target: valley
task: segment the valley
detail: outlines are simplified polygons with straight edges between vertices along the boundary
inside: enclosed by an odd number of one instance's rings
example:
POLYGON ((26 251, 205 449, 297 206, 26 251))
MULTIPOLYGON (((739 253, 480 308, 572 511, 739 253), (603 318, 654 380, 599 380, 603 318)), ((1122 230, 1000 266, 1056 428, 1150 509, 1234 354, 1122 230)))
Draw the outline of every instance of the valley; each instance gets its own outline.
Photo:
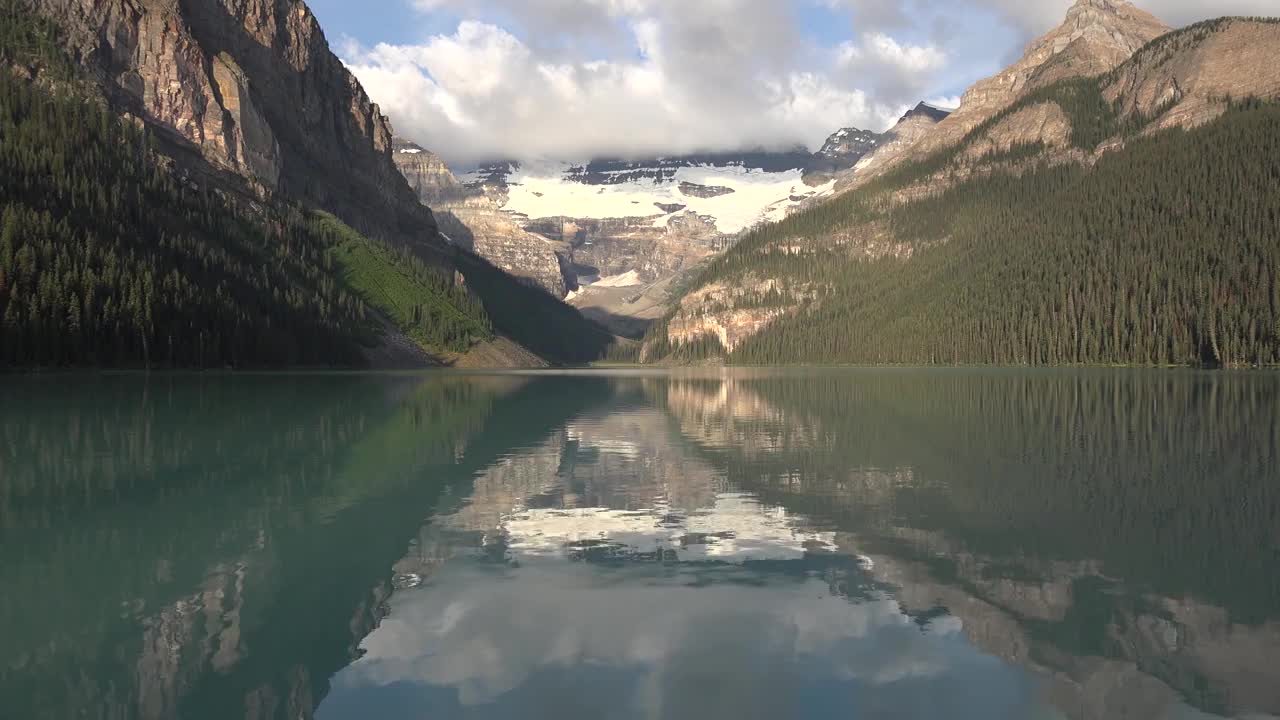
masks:
POLYGON ((1012 65, 967 89, 955 110, 920 101, 883 132, 844 126, 813 151, 793 145, 653 156, 499 158, 450 168, 429 137, 403 137, 330 46, 308 5, 292 0, 190 6, 173 0, 146 0, 122 15, 98 0, 3 0, 4 132, 3 244, 0 248, 0 357, 3 366, 164 368, 530 366, 587 364, 604 358, 645 363, 1266 366, 1280 363, 1280 266, 1276 147, 1280 78, 1273 72, 1280 24, 1269 18, 1219 18, 1176 29, 1126 0, 1079 0, 1012 65))
MULTIPOLYGON (((742 233, 761 224, 779 221, 798 208, 831 197, 837 174, 848 171, 882 142, 879 134, 847 127, 834 133, 819 151, 723 153, 635 160, 599 159, 584 162, 543 160, 527 162, 499 161, 455 172, 436 154, 412 141, 397 138, 394 159, 422 202, 435 210, 445 236, 555 297, 560 298, 620 336, 638 338, 669 309, 673 290, 691 273, 730 247, 742 233)), ((929 108, 933 115, 945 117, 945 111, 929 108)))

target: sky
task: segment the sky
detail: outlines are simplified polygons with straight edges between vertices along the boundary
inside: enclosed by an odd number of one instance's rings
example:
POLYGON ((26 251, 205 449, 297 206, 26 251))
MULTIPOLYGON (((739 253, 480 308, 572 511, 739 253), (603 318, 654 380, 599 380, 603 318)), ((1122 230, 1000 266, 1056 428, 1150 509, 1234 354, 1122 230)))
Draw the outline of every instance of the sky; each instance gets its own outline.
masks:
MULTIPOLYGON (((494 159, 634 157, 755 148, 816 148, 835 130, 850 126, 882 132, 919 100, 954 107, 967 86, 1015 61, 1029 41, 1061 22, 1072 0, 365 0, 309 0, 334 49, 392 121, 398 133, 441 155, 457 169, 494 159)), ((1280 0, 1148 0, 1138 4, 1175 26, 1225 14, 1280 15, 1280 0)))

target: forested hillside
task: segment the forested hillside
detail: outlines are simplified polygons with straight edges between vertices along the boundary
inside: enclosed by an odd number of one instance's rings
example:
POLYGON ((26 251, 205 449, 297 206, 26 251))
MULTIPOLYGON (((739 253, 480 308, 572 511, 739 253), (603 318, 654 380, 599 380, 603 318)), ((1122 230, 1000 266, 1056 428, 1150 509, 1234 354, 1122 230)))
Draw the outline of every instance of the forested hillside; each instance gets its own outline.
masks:
MULTIPOLYGON (((906 165, 865 187, 748 235, 734 250, 707 268, 691 286, 746 286, 769 278, 768 291, 739 293, 725 310, 786 308, 785 315, 727 352, 714 337, 671 343, 667 335, 671 319, 653 328, 647 346, 647 359, 684 361, 711 356, 746 364, 787 363, 1256 365, 1280 363, 1280 105, 1251 100, 1236 102, 1222 118, 1193 130, 1172 129, 1129 140, 1123 150, 1105 153, 1093 167, 1035 160, 1041 148, 1029 145, 984 158, 980 165, 1002 166, 993 171, 978 171, 942 192, 904 203, 892 195, 946 167, 964 145, 906 165), (849 240, 869 234, 898 243, 893 252, 872 255, 851 251, 849 240)), ((1099 79, 1066 82, 1046 89, 1029 102, 1057 102, 1072 120, 1072 144, 1090 150, 1109 137, 1132 136, 1152 118, 1124 118, 1099 95, 1099 79)))
MULTIPOLYGON (((372 312, 365 289, 334 272, 355 233, 332 222, 320 222, 295 209, 248 209, 217 193, 183 184, 161 164, 146 133, 122 122, 99 104, 66 92, 55 94, 6 74, 0 76, 0 214, 0 366, 125 366, 221 367, 360 364, 360 342, 375 342, 372 312)), ((452 291, 448 277, 387 249, 374 259, 377 272, 416 278, 413 308, 394 320, 433 350, 462 350, 488 333, 488 321, 478 303, 452 291)), ((361 248, 374 245, 360 237, 361 248)))
POLYGON ((205 173, 193 178, 162 152, 152 132, 120 119, 61 51, 59 27, 6 0, 0 6, 0 191, 0 367, 221 367, 360 366, 385 332, 402 332, 427 353, 443 358, 461 354, 501 332, 553 362, 585 362, 600 356, 612 338, 573 309, 535 292, 479 259, 458 250, 458 273, 425 262, 410 250, 361 235, 335 217, 279 197, 264 202, 219 186, 205 173))

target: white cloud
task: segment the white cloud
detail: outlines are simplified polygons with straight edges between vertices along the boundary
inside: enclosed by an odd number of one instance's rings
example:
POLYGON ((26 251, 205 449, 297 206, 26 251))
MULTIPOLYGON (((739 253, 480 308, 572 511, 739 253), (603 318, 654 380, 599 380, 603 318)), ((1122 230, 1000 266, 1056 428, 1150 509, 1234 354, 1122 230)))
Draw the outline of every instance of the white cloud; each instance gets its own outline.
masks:
MULTIPOLYGON (((1205 19, 1227 15, 1280 15, 1280 3, 1276 0, 1138 0, 1135 5, 1157 16, 1170 25, 1178 27, 1205 19)), ((1015 23, 1029 35, 1043 33, 1058 24, 1075 0, 975 0, 980 3, 1002 14, 1015 23)))
MULTIPOLYGON (((452 34, 433 35, 420 45, 345 48, 344 59, 401 132, 459 165, 479 159, 553 157, 574 159, 600 155, 644 155, 755 147, 817 147, 835 129, 849 125, 882 129, 895 119, 899 106, 928 87, 927 76, 939 69, 944 55, 935 48, 902 43, 883 33, 870 34, 841 54, 807 46, 788 5, 771 0, 703 0, 697 4, 664 0, 534 0, 523 4, 483 0, 467 11, 502 6, 509 26, 465 19, 452 34), (905 88, 905 93, 868 92, 871 86, 905 88), (554 40, 556 35, 574 35, 569 49, 554 40)), ((436 10, 457 6, 457 0, 418 0, 419 7, 436 10)))
POLYGON ((343 715, 337 708, 355 705, 368 692, 391 686, 421 702, 443 695, 456 697, 462 706, 483 706, 496 717, 518 708, 520 715, 596 716, 582 708, 609 708, 609 715, 627 717, 694 717, 714 696, 715 715, 787 717, 801 689, 811 697, 857 695, 861 701, 879 707, 897 707, 906 697, 947 696, 949 690, 998 673, 1004 681, 983 693, 956 693, 947 703, 957 716, 987 716, 1014 701, 1032 682, 1026 675, 996 666, 964 641, 958 618, 944 618, 923 631, 893 598, 879 597, 848 599, 831 594, 827 583, 816 577, 773 577, 745 568, 692 565, 677 575, 629 565, 605 574, 590 565, 525 557, 519 569, 499 571, 453 564, 437 572, 430 592, 404 591, 391 596, 390 614, 362 644, 363 657, 333 678, 329 707, 321 707, 319 717, 343 715), (522 686, 550 679, 573 679, 574 693, 520 694, 522 686), (709 697, 703 684, 687 681, 712 667, 722 682, 709 697), (593 671, 615 672, 626 681, 598 684, 582 679, 593 671), (768 662, 769 683, 758 682, 763 662, 768 662))
MULTIPOLYGON (((434 35, 415 45, 344 46, 344 59, 401 132, 458 165, 481 159, 551 157, 574 160, 599 155, 633 156, 754 147, 818 146, 833 130, 850 125, 882 131, 906 108, 924 97, 947 101, 1018 53, 1028 40, 1060 21, 1072 0, 585 0, 414 0, 415 6, 433 18, 464 17, 452 32, 434 35), (799 11, 824 5, 837 28, 816 28, 799 11), (814 42, 815 33, 826 38, 826 47, 814 42)), ((1175 25, 1223 14, 1276 14, 1280 0, 1154 0, 1141 4, 1175 25)))

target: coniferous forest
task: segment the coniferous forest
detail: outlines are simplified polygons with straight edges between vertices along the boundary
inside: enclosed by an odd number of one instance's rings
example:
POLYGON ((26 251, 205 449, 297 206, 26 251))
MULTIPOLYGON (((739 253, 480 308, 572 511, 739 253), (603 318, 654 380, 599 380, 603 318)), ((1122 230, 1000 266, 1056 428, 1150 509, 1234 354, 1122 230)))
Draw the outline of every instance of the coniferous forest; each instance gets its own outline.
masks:
MULTIPOLYGON (((1104 154, 1091 169, 1072 164, 1033 164, 1019 172, 982 172, 938 194, 906 204, 884 203, 883 195, 932 175, 949 163, 954 150, 897 170, 868 187, 757 230, 703 272, 693 285, 777 277, 785 289, 802 288, 813 293, 793 313, 740 345, 726 359, 741 364, 814 363, 1059 365, 1096 364, 1235 366, 1280 364, 1280 105, 1240 100, 1220 119, 1194 130, 1165 130, 1130 140, 1124 149, 1104 154), (909 257, 861 259, 825 239, 870 221, 881 223, 910 249, 909 257)), ((1041 94, 1065 103, 1072 118, 1089 117, 1107 130, 1077 133, 1074 141, 1082 147, 1120 128, 1091 97, 1088 82, 1071 81, 1041 94)), ((727 355, 713 338, 686 347, 665 342, 665 321, 649 333, 650 356, 676 362, 727 355)), ((732 309, 795 305, 777 291, 739 299, 732 309)))
POLYGON ((467 283, 459 283, 455 274, 427 264, 407 250, 363 236, 331 215, 281 202, 259 203, 183 177, 149 132, 123 121, 95 95, 60 49, 58 28, 6 0, 0 3, 0 65, 27 68, 40 79, 0 71, 0 289, 0 367, 222 367, 358 366, 388 328, 402 332, 424 349, 437 354, 461 353, 501 332, 552 361, 585 362, 600 357, 612 338, 571 308, 508 277, 483 260, 460 251, 456 260, 467 283))
POLYGON ((357 361, 356 341, 367 311, 360 299, 340 286, 326 269, 326 240, 310 232, 300 212, 256 222, 213 193, 185 187, 157 162, 147 134, 123 123, 101 105, 67 94, 56 95, 6 74, 0 74, 0 171, 6 179, 0 192, 0 364, 14 366, 223 366, 348 363, 357 361))

